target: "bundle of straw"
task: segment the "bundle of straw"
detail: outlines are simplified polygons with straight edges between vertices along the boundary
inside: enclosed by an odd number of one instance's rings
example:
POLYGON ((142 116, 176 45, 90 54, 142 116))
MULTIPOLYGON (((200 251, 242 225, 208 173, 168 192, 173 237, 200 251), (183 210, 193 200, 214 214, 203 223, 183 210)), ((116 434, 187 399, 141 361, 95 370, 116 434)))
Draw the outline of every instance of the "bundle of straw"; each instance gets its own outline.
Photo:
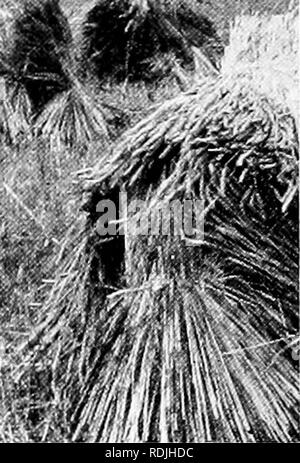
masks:
POLYGON ((39 110, 59 91, 68 86, 68 74, 71 69, 71 60, 69 52, 70 40, 67 23, 60 9, 57 1, 27 0, 21 4, 9 4, 4 18, 0 25, 0 71, 3 89, 1 105, 2 121, 2 131, 7 142, 14 143, 22 139, 24 135, 31 136, 31 124, 34 113, 39 110))
MULTIPOLYGON (((127 0, 115 1, 99 0, 87 15, 83 33, 83 48, 82 52, 84 59, 88 59, 99 76, 112 75, 122 79, 126 77, 140 79, 141 77, 153 79, 153 67, 157 56, 169 56, 173 53, 178 61, 183 64, 192 64, 194 47, 204 52, 203 60, 207 56, 215 63, 218 59, 221 49, 220 42, 212 22, 203 14, 201 4, 196 0, 178 0, 171 2, 163 0, 127 0)), ((160 76, 164 75, 167 69, 162 64, 164 60, 160 60, 160 76)), ((212 69, 213 64, 209 64, 212 69)))
POLYGON ((21 85, 16 85, 14 82, 8 83, 1 77, 0 90, 1 95, 0 100, 0 135, 3 142, 16 145, 24 136, 31 137, 30 125, 31 121, 32 109, 31 103, 28 96, 25 88, 21 85))
POLYGON ((55 97, 45 108, 35 122, 35 130, 37 134, 49 140, 53 149, 64 145, 73 148, 87 148, 91 142, 96 142, 104 138, 109 138, 110 134, 108 131, 107 118, 109 116, 108 111, 105 112, 102 106, 88 94, 84 86, 74 79, 71 88, 55 97))
POLYGON ((40 135, 49 140, 52 148, 59 148, 63 145, 72 148, 86 148, 89 143, 108 136, 108 130, 105 117, 106 113, 101 105, 95 102, 91 93, 78 78, 79 74, 74 41, 69 23, 60 6, 58 0, 27 0, 23 4, 12 9, 10 15, 11 24, 0 48, 1 54, 0 65, 1 73, 10 86, 24 91, 18 98, 15 97, 8 102, 7 118, 20 117, 20 127, 24 126, 22 114, 27 114, 28 105, 25 104, 25 90, 28 96, 26 100, 31 102, 31 120, 35 134, 40 135), (23 107, 18 103, 23 102, 23 107))
MULTIPOLYGON (((75 424, 73 439, 84 439, 90 442, 251 442, 268 441, 287 442, 299 436, 298 417, 292 413, 298 402, 298 372, 292 366, 289 353, 285 359, 282 351, 291 340, 296 339, 296 331, 288 331, 279 309, 280 300, 272 299, 274 292, 266 283, 267 275, 271 276, 272 282, 278 288, 279 280, 284 279, 284 288, 295 284, 297 265, 293 260, 287 262, 284 246, 278 248, 269 238, 263 243, 268 247, 256 247, 256 240, 261 237, 256 230, 238 236, 229 229, 221 236, 235 245, 234 251, 242 253, 238 264, 245 267, 245 274, 253 273, 247 280, 232 269, 237 258, 230 253, 221 263, 212 258, 202 258, 202 265, 196 265, 195 253, 200 261, 196 250, 189 252, 177 242, 168 243, 160 240, 136 248, 135 277, 129 288, 111 295, 107 310, 102 312, 101 342, 98 354, 91 365, 87 379, 81 388, 74 404, 72 419, 75 424), (261 262, 267 262, 267 269, 257 269, 257 255, 261 255, 261 262), (288 265, 287 269, 279 271, 282 257, 288 265), (263 278, 262 289, 256 287, 257 278, 263 278), (177 265, 166 261, 171 252, 177 265), (252 257, 244 247, 255 250, 252 257), (277 258, 269 257, 276 248, 277 258), (153 260, 153 249, 157 256, 153 260), (152 250, 152 260, 148 259, 152 250)), ((295 312, 296 306, 291 305, 289 309, 295 312)))
POLYGON ((226 48, 222 63, 222 74, 233 80, 244 76, 254 81, 257 89, 263 94, 274 100, 288 105, 296 121, 298 121, 299 97, 297 90, 299 83, 299 70, 297 65, 298 53, 298 36, 297 19, 298 11, 296 7, 287 15, 274 15, 270 21, 257 15, 237 17, 231 27, 231 46, 226 48))
MULTIPOLYGON (((30 366, 42 364, 45 374, 52 373, 51 392, 55 398, 54 408, 60 413, 73 439, 97 442, 203 442, 207 441, 230 442, 291 441, 299 439, 298 392, 298 376, 290 347, 298 341, 298 230, 295 213, 298 209, 298 127, 291 99, 282 99, 288 80, 280 80, 270 89, 261 85, 260 75, 265 76, 266 69, 258 70, 260 61, 249 61, 230 77, 225 59, 219 78, 203 81, 193 90, 166 103, 146 119, 130 130, 98 166, 87 174, 89 186, 92 190, 88 204, 89 218, 86 230, 79 223, 72 229, 60 256, 58 274, 43 310, 40 325, 20 351, 27 353, 30 366), (97 234, 97 205, 102 198, 115 201, 120 188, 126 189, 129 199, 144 199, 144 209, 136 215, 142 223, 174 199, 201 198, 204 204, 201 216, 205 226, 204 237, 199 233, 190 247, 186 236, 161 235, 129 236, 104 239, 97 234)), ((279 18, 254 17, 259 30, 274 28, 272 37, 277 38, 277 56, 284 56, 290 63, 294 82, 295 48, 279 45, 291 41, 294 45, 297 14, 293 11, 279 18)), ((261 54, 270 52, 262 34, 256 48, 261 54)), ((232 29, 233 39, 237 32, 236 26, 232 29)), ((245 19, 235 23, 245 25, 245 19)))
POLYGON ((15 78, 16 76, 11 67, 7 53, 13 39, 13 13, 14 9, 11 5, 7 5, 7 8, 0 10, 0 76, 1 81, 0 85, 1 89, 0 94, 0 131, 2 140, 6 142, 16 144, 24 134, 29 135, 30 119, 32 111, 31 107, 31 103, 27 95, 26 90, 23 84, 15 78))
POLYGON ((205 82, 194 91, 178 97, 164 105, 128 132, 112 153, 108 153, 94 170, 89 184, 100 184, 108 180, 111 189, 122 185, 128 192, 138 190, 154 184, 157 189, 153 200, 163 198, 166 202, 175 198, 180 192, 198 189, 208 205, 214 201, 217 196, 226 196, 226 188, 229 183, 236 182, 241 188, 241 201, 245 206, 262 207, 262 215, 268 206, 268 201, 277 199, 281 204, 282 211, 286 211, 297 192, 297 154, 298 150, 297 131, 294 115, 286 105, 279 105, 259 92, 251 81, 243 79, 232 82, 226 79, 213 82, 205 82), (266 194, 266 187, 272 191, 272 197, 266 194))
MULTIPOLYGON (((281 196, 282 207, 285 211, 297 192, 298 112, 299 102, 298 87, 299 79, 297 61, 298 52, 297 27, 298 10, 292 10, 289 14, 268 18, 259 16, 240 18, 232 25, 230 45, 226 49, 219 78, 202 80, 197 88, 166 103, 126 134, 113 153, 109 153, 94 169, 92 183, 100 184, 108 178, 112 189, 118 183, 129 189, 138 189, 140 180, 153 184, 153 172, 158 180, 167 166, 170 173, 159 185, 159 195, 168 198, 167 189, 175 197, 178 190, 188 190, 194 182, 203 184, 209 199, 211 195, 210 189, 224 196, 227 176, 231 183, 234 177, 240 184, 245 184, 247 179, 253 184, 255 195, 260 194, 256 187, 259 178, 270 177, 268 182, 274 190, 274 194, 278 199, 285 187, 285 194, 281 196), (239 40, 243 34, 244 41, 239 40)), ((247 184, 248 199, 251 203, 251 188, 247 184)))
POLYGON ((260 222, 251 221, 231 204, 221 204, 223 214, 213 215, 209 223, 213 231, 207 235, 204 247, 186 247, 181 240, 157 237, 133 241, 127 249, 126 260, 132 270, 125 287, 120 283, 118 292, 110 287, 104 265, 107 243, 99 242, 95 234, 78 236, 73 228, 69 236, 69 246, 75 238, 76 255, 67 248, 50 298, 44 308, 44 320, 23 348, 29 352, 30 365, 51 376, 50 391, 56 413, 74 441, 103 442, 205 442, 209 441, 228 442, 290 441, 299 437, 298 416, 293 414, 298 401, 298 375, 292 360, 289 344, 297 339, 297 258, 292 238, 287 239, 292 229, 282 217, 273 229, 267 232, 260 222))
POLYGON ((72 55, 72 41, 71 32, 67 20, 62 11, 57 0, 27 0, 14 12, 12 45, 8 49, 8 53, 11 70, 17 78, 23 81, 35 109, 40 109, 54 96, 58 93, 69 88, 71 80, 70 74, 74 68, 74 61, 72 55))

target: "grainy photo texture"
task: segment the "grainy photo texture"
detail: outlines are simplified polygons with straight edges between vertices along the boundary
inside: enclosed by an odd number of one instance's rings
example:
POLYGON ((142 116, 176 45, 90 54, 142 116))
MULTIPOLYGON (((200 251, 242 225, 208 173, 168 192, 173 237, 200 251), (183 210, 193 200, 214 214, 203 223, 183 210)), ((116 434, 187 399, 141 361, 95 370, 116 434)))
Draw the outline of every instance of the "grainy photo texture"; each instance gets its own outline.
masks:
POLYGON ((299 109, 298 2, 285 0, 0 0, 0 442, 171 443, 287 443, 300 441, 299 400, 299 206, 298 199, 299 109))

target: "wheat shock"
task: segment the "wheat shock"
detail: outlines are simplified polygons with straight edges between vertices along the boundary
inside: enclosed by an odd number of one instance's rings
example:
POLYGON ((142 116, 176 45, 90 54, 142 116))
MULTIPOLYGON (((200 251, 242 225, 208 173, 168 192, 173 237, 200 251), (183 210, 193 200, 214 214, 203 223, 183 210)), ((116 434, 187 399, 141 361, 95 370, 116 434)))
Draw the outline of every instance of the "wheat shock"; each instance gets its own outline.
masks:
POLYGON ((58 0, 26 0, 13 16, 8 38, 0 31, 0 170, 5 189, 0 188, 0 442, 47 442, 100 443, 106 462, 200 461, 199 443, 299 443, 299 224, 299 94, 298 8, 287 7, 279 14, 260 14, 252 4, 276 2, 173 0, 97 0, 85 2, 84 11, 73 14, 80 19, 74 35, 70 13, 58 10, 58 0), (202 18, 202 3, 219 3, 224 52, 212 71, 205 67, 200 38, 205 23, 209 38, 215 37, 202 18), (249 4, 249 14, 233 7, 233 3, 249 4))

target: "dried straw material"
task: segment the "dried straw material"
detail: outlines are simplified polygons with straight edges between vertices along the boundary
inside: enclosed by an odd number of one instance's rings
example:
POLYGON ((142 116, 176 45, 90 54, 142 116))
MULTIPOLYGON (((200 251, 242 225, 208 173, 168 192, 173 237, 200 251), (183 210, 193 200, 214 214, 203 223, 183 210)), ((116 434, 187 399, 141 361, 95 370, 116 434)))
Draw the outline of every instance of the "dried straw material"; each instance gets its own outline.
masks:
POLYGON ((25 88, 21 85, 16 85, 13 83, 8 83, 1 77, 0 86, 0 136, 2 141, 15 145, 25 137, 26 135, 27 139, 31 137, 31 125, 32 107, 25 88))
POLYGON ((67 22, 56 0, 27 0, 23 2, 14 3, 9 2, 4 14, 0 18, 0 72, 3 90, 1 107, 2 117, 2 131, 7 142, 14 143, 32 135, 32 122, 37 111, 41 110, 56 94, 70 85, 73 68, 71 54, 71 37, 67 22))
POLYGON ((0 9, 0 131, 2 141, 14 144, 19 142, 23 134, 29 136, 30 132, 30 120, 32 112, 31 103, 27 94, 24 86, 16 77, 15 71, 11 68, 11 64, 7 53, 13 39, 13 24, 14 12, 17 8, 7 4, 7 8, 0 9))
POLYGON ((72 148, 87 148, 90 143, 100 141, 104 138, 109 139, 110 135, 106 119, 107 114, 101 106, 87 91, 83 85, 74 80, 71 89, 64 92, 55 97, 45 108, 36 121, 35 128, 36 133, 49 141, 53 149, 62 146, 66 146, 72 148))
POLYGON ((254 82, 258 91, 279 103, 288 105, 296 120, 298 120, 299 108, 299 72, 298 59, 299 55, 298 44, 299 40, 298 15, 298 9, 294 9, 287 15, 275 15, 268 19, 258 15, 237 17, 231 28, 230 40, 231 46, 226 48, 222 62, 222 74, 232 79, 244 76, 249 78, 254 82))
MULTIPOLYGON (((291 102, 281 98, 288 80, 279 81, 271 89, 261 84, 260 76, 265 78, 266 68, 259 69, 260 59, 237 72, 232 68, 232 79, 226 66, 226 57, 234 55, 226 51, 224 69, 217 78, 200 81, 196 88, 165 103, 147 118, 131 129, 95 169, 85 172, 88 188, 92 190, 87 207, 89 215, 86 229, 79 223, 70 232, 60 256, 57 277, 41 314, 41 323, 28 342, 19 349, 27 353, 30 366, 38 366, 52 374, 51 392, 55 398, 54 408, 61 417, 74 441, 105 442, 206 442, 287 442, 299 440, 299 378, 290 348, 298 340, 298 229, 296 220, 298 189, 298 128, 291 102), (188 246, 185 236, 127 236, 123 238, 101 239, 97 233, 97 204, 102 198, 116 200, 122 187, 131 199, 143 199, 146 203, 141 220, 173 199, 200 198, 204 200, 205 236, 188 246)), ((274 27, 273 35, 278 41, 278 56, 295 47, 280 49, 280 44, 295 40, 294 25, 298 15, 292 12, 281 18, 282 27, 278 36, 278 19, 254 17, 260 29, 274 27)), ((258 50, 269 49, 258 40, 258 50)), ((246 19, 235 22, 246 28, 246 19)), ((294 50, 289 59, 294 64, 294 50)), ((238 35, 235 24, 233 38, 238 35)))
POLYGON ((0 8, 0 44, 1 56, 5 48, 3 47, 7 46, 8 41, 11 36, 12 28, 11 29, 12 23, 12 21, 13 17, 11 11, 7 8, 0 8))
MULTIPOLYGON (((0 71, 7 83, 8 87, 22 89, 22 93, 6 102, 5 117, 10 120, 5 123, 10 127, 15 119, 20 117, 20 132, 22 132, 29 101, 31 110, 31 129, 34 134, 48 140, 53 149, 70 148, 77 148, 79 153, 92 142, 96 142, 110 136, 106 116, 110 116, 109 111, 104 109, 96 100, 93 93, 79 80, 78 64, 76 53, 76 44, 73 39, 72 32, 67 19, 57 0, 26 0, 23 4, 9 10, 9 24, 6 28, 6 34, 1 34, 0 51, 0 71), (28 95, 25 100, 25 90, 28 95)), ((11 138, 12 128, 7 127, 8 132, 7 139, 11 138)))
MULTIPOLYGON (((82 52, 84 59, 90 62, 94 70, 101 78, 112 75, 121 80, 125 78, 134 79, 147 78, 153 81, 155 62, 160 61, 160 73, 162 77, 168 71, 161 63, 170 61, 170 55, 183 65, 193 65, 194 47, 201 51, 215 64, 222 48, 213 24, 203 13, 201 3, 195 0, 174 1, 156 0, 99 0, 87 14, 83 31, 83 43, 82 52)), ((213 64, 209 64, 212 69, 213 64)))
POLYGON ((281 188, 287 188, 281 199, 283 211, 287 208, 297 189, 298 141, 297 127, 298 117, 298 48, 297 30, 298 20, 297 9, 288 14, 268 18, 257 16, 241 17, 232 27, 230 44, 225 51, 221 75, 215 79, 202 80, 197 88, 166 103, 127 133, 112 153, 107 155, 94 170, 95 183, 102 184, 107 178, 112 189, 118 183, 124 185, 126 189, 136 189, 140 180, 152 182, 152 167, 159 180, 159 171, 163 176, 166 166, 169 172, 164 181, 159 183, 159 195, 169 198, 168 187, 171 195, 175 196, 178 189, 188 191, 194 182, 200 180, 206 189, 225 194, 226 181, 228 174, 230 181, 235 177, 243 184, 249 175, 256 181, 258 176, 275 178, 274 193, 279 199, 281 188), (246 36, 245 43, 239 39, 246 36), (249 36, 244 32, 249 30, 249 36))
POLYGON ((228 442, 291 441, 299 435, 297 412, 291 413, 298 404, 298 373, 293 366, 288 344, 296 340, 297 332, 292 322, 297 312, 297 260, 294 247, 286 237, 291 230, 282 219, 268 235, 263 227, 234 212, 230 203, 228 211, 222 204, 223 214, 211 217, 214 232, 208 235, 205 247, 186 247, 181 240, 157 237, 132 242, 126 257, 134 271, 127 278, 127 285, 117 291, 109 287, 101 267, 106 244, 98 241, 96 235, 78 236, 73 228, 68 238, 77 251, 70 254, 68 247, 49 301, 44 308, 44 320, 20 352, 29 349, 32 366, 52 375, 51 392, 55 397, 54 408, 60 420, 71 432, 73 441, 104 442, 205 442, 209 441, 228 442), (49 360, 40 363, 46 353, 49 360))
MULTIPOLYGON (((145 71, 151 74, 146 86, 146 91, 153 94, 152 87, 154 82, 154 95, 158 93, 156 84, 171 86, 167 95, 178 92, 178 80, 181 85, 191 85, 193 73, 190 69, 183 70, 178 54, 183 54, 193 68, 193 62, 198 71, 205 74, 215 74, 216 70, 209 58, 205 57, 199 47, 203 43, 205 34, 216 35, 213 26, 201 13, 198 2, 184 2, 180 5, 167 5, 162 0, 159 4, 149 1, 149 9, 145 2, 98 2, 93 5, 89 4, 72 12, 70 23, 58 0, 27 0, 21 4, 11 5, 5 14, 7 19, 1 35, 0 52, 0 74, 15 86, 26 89, 30 100, 35 122, 35 133, 40 134, 49 139, 52 146, 65 145, 70 148, 86 146, 92 141, 96 142, 107 134, 107 125, 115 125, 117 132, 125 122, 119 120, 120 109, 108 111, 87 95, 93 83, 88 79, 84 80, 87 63, 87 34, 92 41, 94 31, 97 37, 103 33, 105 49, 108 53, 105 62, 118 64, 113 44, 109 42, 112 37, 117 40, 115 46, 123 48, 123 37, 111 34, 111 29, 102 31, 101 24, 107 26, 105 18, 115 14, 114 23, 121 35, 125 33, 128 53, 140 49, 138 60, 145 71), (153 39, 153 46, 141 43, 148 37, 147 42, 153 39), (135 47, 135 41, 143 29, 139 44, 135 47), (157 15, 162 22, 156 31, 157 15), (97 22, 89 22, 95 13, 97 22), (108 112, 114 112, 118 115, 114 118, 108 112), (186 27, 191 18, 192 28, 186 27), (83 81, 87 89, 83 89, 83 81), (188 38, 188 33, 194 36, 188 38), (130 37, 133 32, 132 43, 130 37)), ((117 85, 114 79, 114 71, 110 69, 107 78, 114 81, 107 92, 100 91, 107 100, 107 94, 117 97, 115 90, 117 85)), ((134 115, 126 118, 126 122, 136 120, 137 109, 134 107, 134 115)), ((144 81, 138 79, 142 95, 144 81)), ((119 50, 120 60, 124 59, 126 54, 119 50)), ((105 67, 101 66, 101 73, 105 73, 105 67)), ((129 97, 124 106, 127 111, 129 97)), ((122 62, 122 68, 128 65, 122 62)))
POLYGON ((70 85, 72 72, 74 72, 74 61, 72 53, 72 37, 68 22, 60 7, 58 0, 26 0, 13 15, 13 32, 12 43, 7 51, 11 67, 17 78, 23 82, 26 88, 35 109, 39 110, 54 96, 61 91, 68 89, 70 85))
POLYGON ((265 191, 260 192, 257 185, 267 179, 274 196, 281 202, 282 210, 286 210, 297 192, 297 154, 298 150, 297 129, 293 115, 287 106, 279 106, 256 90, 249 80, 244 80, 232 82, 218 80, 214 83, 205 82, 194 91, 166 103, 148 118, 129 131, 113 152, 99 162, 89 183, 103 185, 107 179, 111 189, 121 184, 128 190, 136 190, 156 181, 157 189, 155 197, 171 201, 179 192, 188 194, 197 185, 209 202, 216 197, 226 195, 226 185, 234 180, 246 191, 242 201, 246 204, 262 204, 266 198, 265 191))
MULTIPOLYGON (((281 323, 278 308, 268 292, 255 289, 255 278, 265 276, 265 271, 253 272, 253 281, 242 281, 239 273, 224 271, 224 264, 234 263, 234 256, 220 263, 210 259, 202 259, 202 266, 195 267, 195 256, 173 242, 178 269, 166 263, 166 244, 160 241, 153 244, 158 256, 150 262, 143 246, 136 258, 136 285, 131 284, 130 289, 112 295, 102 325, 101 346, 95 367, 90 370, 90 376, 80 391, 73 416, 76 426, 73 440, 84 438, 91 442, 246 442, 269 441, 287 442, 299 433, 297 414, 291 414, 298 401, 298 374, 288 359, 280 356, 281 349, 289 339, 295 339, 295 335, 288 335, 285 325, 281 323), (265 326, 270 326, 270 332, 276 333, 276 337, 266 336, 265 326), (280 362, 273 362, 276 357, 280 362)), ((261 248, 262 257, 266 258, 271 272, 273 267, 277 273, 279 262, 272 258, 261 248)), ((249 253, 246 253, 246 270, 256 268, 256 261, 249 262, 249 253)), ((245 246, 251 245, 243 236, 245 246)), ((268 253, 273 248, 269 240, 268 253)), ((294 278, 297 272, 293 263, 294 273, 294 278)))

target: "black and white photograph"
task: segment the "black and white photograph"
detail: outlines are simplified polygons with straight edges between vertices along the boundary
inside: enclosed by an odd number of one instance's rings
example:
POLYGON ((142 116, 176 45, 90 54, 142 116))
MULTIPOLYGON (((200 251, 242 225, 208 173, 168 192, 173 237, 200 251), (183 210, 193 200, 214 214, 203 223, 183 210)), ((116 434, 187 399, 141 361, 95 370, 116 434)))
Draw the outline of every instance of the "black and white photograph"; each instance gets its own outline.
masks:
POLYGON ((199 444, 300 443, 299 216, 299 4, 297 0, 0 0, 0 443, 106 444, 105 461, 142 461, 148 447, 147 461, 164 460, 174 463, 184 457, 197 462, 193 449, 199 444))

